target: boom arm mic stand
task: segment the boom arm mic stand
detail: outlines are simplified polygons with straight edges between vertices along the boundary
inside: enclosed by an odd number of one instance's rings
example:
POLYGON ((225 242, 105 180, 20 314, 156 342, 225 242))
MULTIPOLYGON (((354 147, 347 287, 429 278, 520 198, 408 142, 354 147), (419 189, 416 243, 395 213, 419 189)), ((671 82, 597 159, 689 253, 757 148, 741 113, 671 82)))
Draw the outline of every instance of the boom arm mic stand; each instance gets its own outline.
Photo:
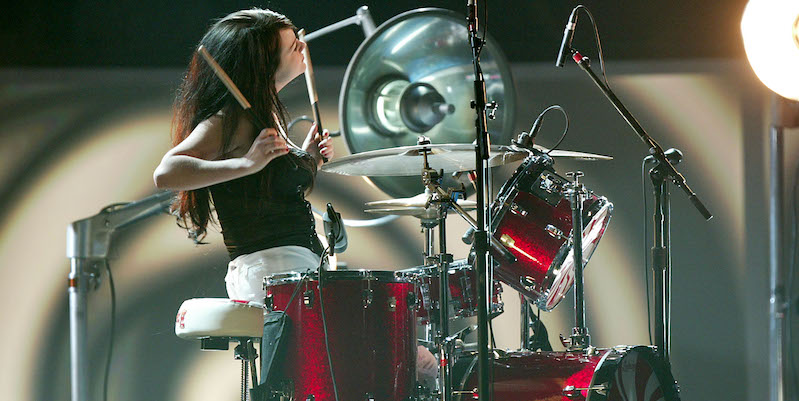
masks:
POLYGON ((573 54, 572 58, 582 70, 586 72, 597 86, 648 148, 649 152, 655 161, 655 165, 650 171, 650 176, 654 186, 655 208, 653 220, 655 225, 654 234, 654 244, 651 250, 655 298, 655 344, 658 353, 668 364, 670 353, 670 286, 671 264, 670 217, 670 203, 669 182, 673 183, 685 192, 692 204, 706 220, 710 220, 713 216, 690 188, 682 174, 678 172, 661 147, 643 128, 616 96, 599 78, 591 69, 589 59, 573 49, 569 49, 573 54))

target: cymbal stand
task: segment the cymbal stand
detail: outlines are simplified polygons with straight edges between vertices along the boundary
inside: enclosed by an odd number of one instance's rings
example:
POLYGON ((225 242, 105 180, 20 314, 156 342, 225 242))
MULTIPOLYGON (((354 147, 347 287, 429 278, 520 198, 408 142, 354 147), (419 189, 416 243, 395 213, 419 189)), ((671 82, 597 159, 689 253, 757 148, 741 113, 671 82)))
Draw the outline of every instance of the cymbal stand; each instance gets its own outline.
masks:
MULTIPOLYGON (((443 197, 438 196, 443 173, 430 168, 427 157, 428 152, 423 150, 423 159, 422 180, 425 187, 430 189, 431 196, 429 202, 437 202, 439 235, 439 252, 436 257, 437 270, 439 277, 439 314, 435 340, 439 350, 439 387, 442 401, 452 401, 451 355, 451 348, 450 343, 446 341, 449 337, 449 293, 448 276, 449 266, 453 259, 452 255, 446 252, 446 219, 448 206, 453 203, 450 197, 443 197)), ((429 144, 429 139, 421 137, 418 144, 429 144)))
POLYGON ((570 351, 579 351, 590 347, 590 337, 585 322, 584 284, 583 275, 584 266, 582 253, 583 207, 583 201, 588 192, 579 179, 584 175, 580 170, 576 172, 568 172, 567 176, 573 178, 573 182, 567 185, 568 187, 566 191, 571 205, 572 213, 572 230, 571 241, 573 256, 574 273, 575 327, 573 327, 571 336, 566 342, 570 351))

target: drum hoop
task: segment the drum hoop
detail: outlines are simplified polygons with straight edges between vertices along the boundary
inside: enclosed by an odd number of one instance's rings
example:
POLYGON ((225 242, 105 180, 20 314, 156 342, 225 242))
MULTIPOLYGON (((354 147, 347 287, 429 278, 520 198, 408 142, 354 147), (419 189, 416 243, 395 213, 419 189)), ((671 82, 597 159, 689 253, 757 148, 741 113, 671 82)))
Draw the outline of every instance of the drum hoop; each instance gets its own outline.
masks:
MULTIPOLYGON (((618 365, 622 363, 623 359, 627 356, 635 352, 645 359, 652 369, 652 371, 660 383, 663 393, 665 401, 675 401, 679 400, 677 386, 672 374, 667 365, 655 352, 654 346, 638 345, 640 346, 619 346, 609 349, 601 359, 595 369, 589 387, 593 387, 600 383, 612 383, 614 374, 618 365), (606 369, 606 363, 612 357, 619 357, 613 359, 614 365, 609 366, 615 369, 606 369)), ((589 391, 585 401, 597 400, 591 397, 594 391, 589 391)), ((607 399, 607 397, 598 399, 601 400, 607 399)), ((610 387, 606 388, 609 392, 610 387)))
MULTIPOLYGON (((438 272, 435 272, 437 265, 423 265, 394 272, 401 277, 406 277, 411 276, 422 277, 437 276, 438 272)), ((459 259, 449 263, 449 272, 453 272, 471 268, 474 266, 465 259, 459 259)))
MULTIPOLYGON (((325 272, 325 280, 336 281, 356 281, 360 280, 367 281, 374 281, 390 283, 411 283, 410 278, 398 275, 393 271, 359 269, 355 270, 334 270, 325 272)), ((303 273, 297 272, 290 272, 268 275, 264 279, 265 286, 273 286, 291 283, 295 283, 302 279, 303 273)), ((318 281, 318 272, 312 272, 308 274, 308 281, 318 281)))
POLYGON ((510 206, 508 199, 514 197, 518 194, 517 184, 521 179, 524 173, 531 169, 534 166, 543 166, 543 170, 548 170, 553 173, 557 174, 554 170, 552 160, 549 158, 532 154, 524 159, 512 176, 499 190, 496 201, 492 203, 490 210, 496 210, 496 215, 492 215, 492 225, 491 230, 493 234, 502 218, 507 212, 510 206))

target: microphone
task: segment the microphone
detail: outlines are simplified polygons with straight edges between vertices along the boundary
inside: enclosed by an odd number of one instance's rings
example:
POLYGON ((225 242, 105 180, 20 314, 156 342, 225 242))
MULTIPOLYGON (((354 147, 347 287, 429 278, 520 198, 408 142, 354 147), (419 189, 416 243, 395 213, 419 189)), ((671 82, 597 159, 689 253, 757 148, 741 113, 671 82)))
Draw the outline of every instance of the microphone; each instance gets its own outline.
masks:
POLYGON ((336 253, 340 253, 346 250, 348 245, 345 227, 342 219, 340 213, 335 211, 331 203, 327 203, 327 209, 323 216, 323 223, 330 250, 329 252, 331 256, 336 253))
POLYGON ((576 26, 579 6, 573 9, 568 21, 566 27, 564 31, 564 35, 562 40, 556 62, 556 67, 563 67, 564 65, 568 50, 571 50, 571 44, 574 34, 576 26))
POLYGON ((521 132, 517 138, 512 140, 512 144, 525 149, 534 150, 534 140, 541 128, 543 119, 539 116, 534 122, 529 133, 527 132, 521 132))

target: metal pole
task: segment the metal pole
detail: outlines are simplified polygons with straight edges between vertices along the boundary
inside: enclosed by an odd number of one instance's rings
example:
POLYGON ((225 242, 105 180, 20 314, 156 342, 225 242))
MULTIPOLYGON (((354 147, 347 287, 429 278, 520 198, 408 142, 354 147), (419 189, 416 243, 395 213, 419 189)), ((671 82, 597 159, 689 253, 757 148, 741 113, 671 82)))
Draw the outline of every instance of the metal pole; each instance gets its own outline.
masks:
POLYGON ((666 239, 666 229, 668 225, 665 220, 668 207, 665 203, 669 197, 664 195, 667 191, 665 178, 660 170, 660 164, 649 172, 653 182, 655 203, 653 220, 654 224, 654 244, 651 251, 652 259, 654 303, 655 346, 660 357, 669 364, 668 333, 666 318, 668 302, 665 283, 668 276, 668 253, 666 239))
POLYGON ((573 328, 569 343, 569 350, 582 350, 590 347, 590 337, 585 322, 584 280, 583 275, 582 239, 583 219, 583 193, 584 189, 579 180, 583 173, 579 171, 566 173, 575 180, 569 190, 569 200, 571 204, 572 214, 572 250, 573 254, 575 295, 574 300, 575 304, 575 327, 573 328))
POLYGON ((480 401, 490 401, 492 397, 491 390, 491 354, 489 340, 488 295, 488 274, 490 263, 488 253, 489 236, 490 228, 487 224, 489 211, 489 205, 486 200, 485 185, 485 176, 490 173, 487 165, 489 144, 486 121, 486 95, 485 84, 480 65, 479 56, 483 41, 478 35, 477 0, 469 0, 467 7, 467 28, 469 35, 469 41, 472 51, 475 98, 472 105, 476 113, 475 125, 476 139, 476 156, 475 167, 478 185, 476 193, 478 207, 477 224, 474 240, 476 254, 475 263, 478 291, 478 396, 480 401))
POLYGON ((670 216, 670 187, 667 180, 664 185, 661 195, 663 199, 662 207, 663 219, 663 238, 665 250, 665 262, 663 272, 663 314, 664 324, 663 328, 664 334, 664 353, 666 362, 670 363, 671 341, 671 264, 670 216))
POLYGON ((769 234, 770 238, 769 251, 769 289, 770 293, 769 302, 769 369, 770 401, 784 401, 784 394, 783 360, 784 294, 784 288, 780 283, 782 259, 783 239, 782 232, 783 190, 782 184, 783 180, 784 139, 782 126, 774 125, 770 131, 769 150, 770 154, 769 195, 769 234))
POLYGON ((530 309, 527 298, 523 294, 519 293, 520 303, 520 346, 521 350, 528 350, 530 347, 530 309))
POLYGON ((69 291, 70 345, 71 401, 85 401, 89 399, 88 382, 87 337, 88 328, 87 319, 87 297, 90 285, 94 280, 93 274, 89 273, 86 268, 89 264, 86 259, 75 258, 71 260, 71 270, 68 278, 69 282, 68 293, 69 291))
POLYGON ((439 219, 438 229, 439 237, 439 258, 438 262, 439 282, 439 328, 440 362, 439 367, 440 373, 442 401, 452 401, 452 380, 450 371, 451 365, 450 345, 446 340, 449 335, 449 290, 448 279, 449 265, 452 260, 452 256, 446 253, 446 231, 445 226, 446 222, 447 204, 442 202, 438 207, 439 219))

